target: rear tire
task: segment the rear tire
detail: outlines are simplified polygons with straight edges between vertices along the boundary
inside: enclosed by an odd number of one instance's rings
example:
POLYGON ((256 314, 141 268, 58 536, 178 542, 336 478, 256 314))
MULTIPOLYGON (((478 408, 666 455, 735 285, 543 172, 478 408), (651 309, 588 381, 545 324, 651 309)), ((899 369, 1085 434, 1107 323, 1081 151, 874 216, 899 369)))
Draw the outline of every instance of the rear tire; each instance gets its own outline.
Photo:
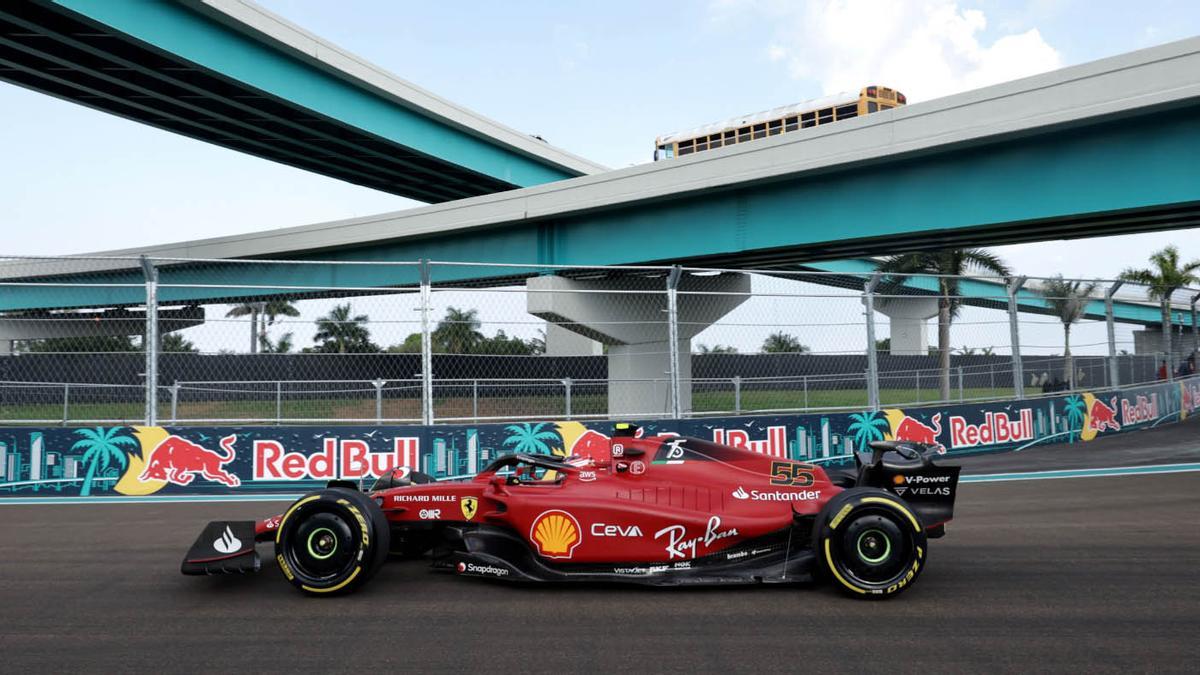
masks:
POLYGON ((386 558, 390 544, 388 523, 378 504, 364 493, 342 488, 332 488, 308 494, 296 501, 283 516, 276 534, 275 554, 277 562, 288 581, 304 593, 316 596, 349 593, 364 585, 378 570, 386 558))
POLYGON ((820 576, 827 578, 844 593, 862 599, 882 599, 895 596, 912 586, 924 568, 927 549, 926 537, 918 517, 902 500, 890 493, 876 488, 852 488, 841 493, 829 502, 818 516, 813 536, 820 576))

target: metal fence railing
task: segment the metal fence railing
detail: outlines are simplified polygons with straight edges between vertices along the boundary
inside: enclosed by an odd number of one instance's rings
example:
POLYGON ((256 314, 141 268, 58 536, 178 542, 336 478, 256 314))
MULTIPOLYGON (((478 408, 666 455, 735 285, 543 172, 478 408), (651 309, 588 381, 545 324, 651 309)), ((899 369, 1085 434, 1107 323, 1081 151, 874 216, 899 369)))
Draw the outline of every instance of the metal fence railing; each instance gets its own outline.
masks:
POLYGON ((1200 344, 1195 290, 1180 289, 1166 303, 1171 324, 1162 330, 1163 305, 1134 283, 1087 282, 1083 295, 1058 303, 1044 280, 959 277, 960 294, 942 299, 937 276, 911 275, 894 279, 868 274, 654 267, 568 267, 430 262, 327 262, 98 258, 0 258, 0 423, 272 424, 489 422, 528 419, 650 418, 857 409, 1022 397, 1150 382, 1184 373, 1200 344), (947 330, 939 330, 942 306, 952 306, 947 330), (1064 319, 1061 308, 1083 308, 1064 319))

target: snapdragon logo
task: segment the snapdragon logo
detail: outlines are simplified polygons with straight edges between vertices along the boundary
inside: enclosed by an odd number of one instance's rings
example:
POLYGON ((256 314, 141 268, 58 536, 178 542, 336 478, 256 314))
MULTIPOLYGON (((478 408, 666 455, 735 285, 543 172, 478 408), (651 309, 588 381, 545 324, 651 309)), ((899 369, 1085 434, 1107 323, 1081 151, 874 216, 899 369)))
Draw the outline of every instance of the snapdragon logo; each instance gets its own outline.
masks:
POLYGON ((499 577, 503 577, 509 575, 510 570, 490 565, 477 565, 473 563, 467 563, 459 562, 456 569, 460 573, 466 573, 492 575, 499 577))

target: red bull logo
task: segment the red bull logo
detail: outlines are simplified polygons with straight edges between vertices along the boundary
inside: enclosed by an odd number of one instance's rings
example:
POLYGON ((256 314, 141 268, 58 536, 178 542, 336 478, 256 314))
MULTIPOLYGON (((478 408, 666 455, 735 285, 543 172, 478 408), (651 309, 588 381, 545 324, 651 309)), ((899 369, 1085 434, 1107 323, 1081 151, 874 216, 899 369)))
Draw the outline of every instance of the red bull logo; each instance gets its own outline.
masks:
POLYGON ((985 413, 983 423, 978 425, 970 424, 962 416, 953 416, 949 417, 951 440, 951 446, 955 448, 1008 443, 1032 440, 1035 438, 1032 409, 1021 409, 1015 420, 1003 412, 996 413, 990 412, 985 413))
MULTIPOLYGON (((1151 393, 1149 397, 1138 395, 1132 404, 1127 400, 1121 399, 1121 414, 1123 425, 1137 424, 1157 420, 1159 416, 1158 398, 1156 393, 1151 393)), ((1113 398, 1114 408, 1117 400, 1113 398)))
POLYGON ((937 412, 930 419, 931 425, 927 425, 905 414, 901 409, 891 409, 884 412, 892 428, 891 435, 893 440, 900 440, 929 445, 944 451, 944 446, 936 439, 942 434, 942 427, 940 423, 942 414, 937 412))
POLYGON ((713 441, 719 444, 728 445, 742 449, 781 458, 787 458, 787 434, 785 426, 773 426, 767 428, 767 438, 763 440, 751 440, 748 433, 742 429, 713 429, 713 441))
POLYGON ((253 480, 358 479, 369 477, 379 477, 396 467, 419 467, 419 437, 398 437, 393 439, 391 451, 373 452, 366 441, 355 439, 324 438, 322 444, 322 452, 310 454, 286 450, 280 442, 275 440, 256 440, 253 445, 253 480))
POLYGON ((1107 405, 1101 400, 1097 399, 1093 401, 1088 417, 1088 424, 1090 429, 1098 433, 1110 429, 1114 431, 1120 431, 1121 425, 1117 419, 1116 413, 1117 403, 1117 397, 1113 396, 1110 400, 1111 405, 1107 405))
POLYGON ((138 481, 164 481, 181 486, 188 486, 198 475, 210 481, 218 482, 230 487, 238 487, 241 479, 222 468, 236 457, 233 445, 236 440, 236 435, 228 435, 218 442, 224 453, 219 453, 172 434, 166 438, 151 451, 145 467, 139 477, 138 481))

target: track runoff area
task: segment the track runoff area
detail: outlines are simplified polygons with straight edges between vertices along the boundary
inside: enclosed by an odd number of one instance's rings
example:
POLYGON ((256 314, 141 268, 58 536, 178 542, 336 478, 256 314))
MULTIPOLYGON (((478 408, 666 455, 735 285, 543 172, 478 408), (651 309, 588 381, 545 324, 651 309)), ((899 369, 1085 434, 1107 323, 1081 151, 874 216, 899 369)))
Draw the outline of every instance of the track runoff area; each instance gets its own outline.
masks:
POLYGON ((267 556, 263 573, 244 577, 181 577, 178 563, 200 527, 210 519, 252 519, 284 505, 263 502, 24 505, 1 506, 0 657, 8 671, 310 670, 391 669, 470 672, 518 671, 867 670, 894 672, 963 670, 1042 671, 1193 671, 1200 607, 1200 472, 1186 469, 1200 464, 1200 421, 1193 420, 1093 442, 960 459, 965 475, 948 537, 932 542, 928 569, 917 587, 891 602, 849 600, 830 586, 684 589, 524 586, 433 573, 421 562, 387 564, 368 588, 354 596, 313 600, 293 591, 267 556))

